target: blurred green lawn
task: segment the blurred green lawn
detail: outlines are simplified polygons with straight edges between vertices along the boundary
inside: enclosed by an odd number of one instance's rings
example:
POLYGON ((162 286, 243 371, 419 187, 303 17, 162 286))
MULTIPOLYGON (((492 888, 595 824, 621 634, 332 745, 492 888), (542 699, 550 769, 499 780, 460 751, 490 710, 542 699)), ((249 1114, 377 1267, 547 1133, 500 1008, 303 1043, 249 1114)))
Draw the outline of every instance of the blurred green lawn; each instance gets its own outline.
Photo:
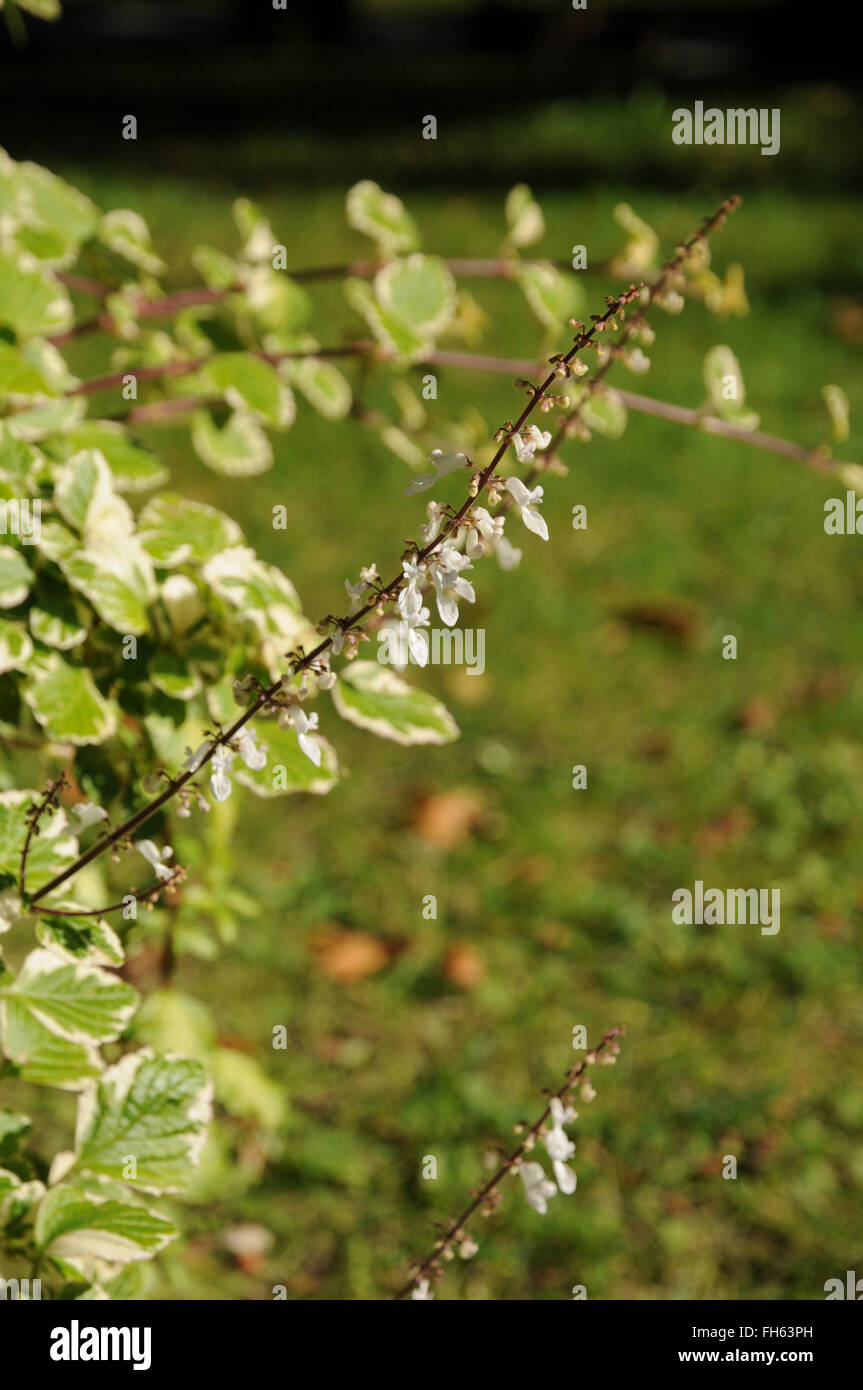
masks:
MULTIPOLYGON (((252 1134, 237 1163, 214 1154, 187 1224, 195 1238, 163 1258, 155 1294, 177 1298, 267 1298, 282 1283, 291 1298, 374 1298, 397 1286, 401 1260, 430 1246, 434 1221, 454 1217, 493 1151, 572 1062, 571 1027, 628 1026, 618 1066, 596 1071, 597 1096, 574 1128, 579 1189, 539 1218, 514 1189, 493 1221, 478 1224, 479 1256, 449 1267, 439 1298, 561 1299, 581 1282, 591 1298, 821 1299, 825 1280, 860 1266, 863 994, 860 976, 863 673, 860 668, 863 540, 824 535, 823 502, 841 486, 788 461, 634 415, 622 440, 568 446, 569 476, 547 484, 548 547, 523 532, 523 566, 507 575, 489 561, 477 571, 478 602, 463 624, 486 629, 486 674, 479 680, 440 666, 420 678, 453 709, 463 738, 445 749, 403 749, 360 733, 321 704, 321 722, 351 774, 328 798, 261 803, 245 797, 233 830, 237 880, 261 909, 217 965, 183 962, 175 984, 212 1002, 221 1034, 242 1038, 290 1099, 281 1152, 262 1170, 252 1134), (709 886, 782 886, 782 929, 672 927, 670 893, 699 877, 709 886), (325 978, 308 946, 316 930, 333 921, 397 945, 387 969, 351 986, 325 978), (457 790, 478 798, 481 824, 450 852, 433 847, 411 828, 421 798, 457 790), (271 1253, 250 1276, 219 1249, 218 1233, 241 1220, 264 1224, 276 1235, 271 1253), (686 642, 622 622, 622 610, 652 600, 687 605, 693 632, 686 642), (448 951, 467 942, 486 971, 475 988, 460 988, 444 972, 448 951), (573 503, 588 505, 587 533, 569 527, 573 503), (589 790, 571 790, 572 764, 588 765, 589 790), (724 633, 739 636, 738 661, 720 659, 724 633), (274 1025, 288 1026, 289 1051, 271 1050, 274 1025), (425 1154, 438 1156, 439 1181, 421 1180, 425 1154), (438 895, 438 920, 423 920, 422 896, 438 895), (738 1157, 738 1180, 722 1180, 723 1155, 738 1157)), ((768 185, 748 196, 715 245, 715 265, 744 261, 752 315, 720 324, 694 304, 679 319, 656 313, 652 372, 640 380, 615 372, 619 385, 691 406, 702 403, 701 358, 715 341, 732 345, 764 428, 813 445, 827 434, 820 386, 837 381, 851 396, 853 433, 841 457, 863 459, 863 404, 857 348, 835 333, 834 309, 850 267, 859 267, 860 199, 795 200, 768 185)), ((250 481, 220 479, 192 459, 184 430, 148 431, 180 487, 233 513, 257 549, 293 577, 311 617, 339 610, 344 578, 373 560, 388 575, 422 515, 422 500, 404 500, 407 467, 351 423, 333 427, 302 406, 296 427, 276 440, 276 468, 250 481), (272 531, 274 504, 288 505, 288 532, 272 531)), ((195 282, 188 254, 201 241, 233 249, 230 201, 234 189, 213 170, 190 195, 189 180, 61 169, 102 204, 142 210, 179 284, 195 282)), ((674 245, 712 206, 710 194, 669 195, 613 180, 577 194, 544 194, 547 256, 584 241, 596 267, 621 244, 611 210, 624 197, 674 245)), ((343 223, 344 187, 292 188, 259 196, 295 268, 367 254, 343 223)), ((503 230, 500 196, 437 192, 409 196, 426 249, 452 255, 493 255, 503 230)), ((493 321, 484 346, 502 355, 535 355, 540 338, 514 288, 471 284, 493 321)), ((441 416, 475 403, 493 429, 516 410, 509 379, 439 372, 441 416)), ((333 342, 351 329, 337 286, 320 285, 315 296, 333 342)), ((591 271, 584 277, 592 310, 615 285, 591 271)))

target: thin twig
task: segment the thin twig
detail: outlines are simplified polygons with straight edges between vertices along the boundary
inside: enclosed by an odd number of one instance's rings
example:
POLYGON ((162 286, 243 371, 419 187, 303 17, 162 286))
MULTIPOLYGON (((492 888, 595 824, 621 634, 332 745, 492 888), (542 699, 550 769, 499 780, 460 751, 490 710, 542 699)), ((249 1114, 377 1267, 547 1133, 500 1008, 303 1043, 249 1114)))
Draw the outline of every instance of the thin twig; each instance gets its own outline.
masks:
POLYGON ((76 918, 85 917, 101 917, 125 907, 131 897, 137 902, 147 901, 153 895, 170 889, 176 882, 184 877, 188 867, 177 865, 171 872, 169 877, 163 880, 158 880, 146 889, 127 894, 120 902, 96 909, 62 909, 49 906, 43 909, 45 915, 76 918))
POLYGON ((26 897, 26 868, 31 842, 34 835, 38 833, 38 824, 47 807, 53 802, 58 792, 65 784, 65 778, 63 774, 58 778, 49 783, 41 801, 30 817, 30 822, 22 850, 19 875, 19 890, 22 897, 26 897))
MULTIPOLYGON (((809 448, 792 441, 760 431, 746 429, 700 410, 684 407, 615 387, 616 394, 628 410, 724 437, 734 441, 793 459, 819 471, 850 466, 829 456, 824 445, 809 448)), ((422 365, 458 368, 505 375, 529 375, 537 369, 537 362, 457 352, 433 351, 423 358, 422 365)), ((600 376, 594 377, 582 384, 590 392, 600 376)))

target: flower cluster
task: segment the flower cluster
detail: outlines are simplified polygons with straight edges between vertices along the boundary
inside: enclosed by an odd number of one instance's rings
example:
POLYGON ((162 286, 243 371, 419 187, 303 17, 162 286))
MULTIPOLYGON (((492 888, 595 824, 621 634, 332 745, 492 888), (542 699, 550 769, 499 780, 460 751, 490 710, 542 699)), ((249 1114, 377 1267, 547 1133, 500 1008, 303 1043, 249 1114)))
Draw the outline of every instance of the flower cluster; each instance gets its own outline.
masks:
POLYGON ((550 1106, 550 1124, 543 1137, 543 1142, 553 1170, 555 1182, 549 1180, 541 1163, 534 1161, 521 1164, 519 1170, 528 1204, 540 1214, 546 1214, 547 1202, 558 1190, 565 1195, 570 1195, 576 1191, 577 1179, 575 1171, 566 1164, 575 1152, 575 1145, 567 1136, 564 1126, 577 1118, 577 1112, 570 1107, 564 1107, 560 1099, 554 1096, 550 1106))

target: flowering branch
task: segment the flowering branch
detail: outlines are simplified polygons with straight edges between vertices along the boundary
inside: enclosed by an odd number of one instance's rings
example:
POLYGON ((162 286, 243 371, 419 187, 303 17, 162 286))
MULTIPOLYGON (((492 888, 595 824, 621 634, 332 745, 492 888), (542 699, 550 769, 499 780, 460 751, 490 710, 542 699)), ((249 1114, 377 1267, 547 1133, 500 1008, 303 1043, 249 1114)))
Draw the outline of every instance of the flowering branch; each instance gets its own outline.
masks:
MULTIPOLYGON (((617 1039, 625 1035, 625 1028, 617 1027, 607 1030, 598 1046, 587 1053, 585 1058, 568 1072, 564 1084, 553 1093, 541 1115, 524 1133, 519 1145, 503 1162, 491 1178, 475 1193, 463 1212, 436 1240, 428 1257, 415 1263, 413 1276, 391 1297, 394 1302, 413 1294, 414 1298, 428 1299, 428 1276, 439 1280, 443 1272, 440 1260, 453 1258, 454 1248, 466 1245, 466 1224, 482 1208, 485 1215, 490 1214, 502 1196, 495 1191, 507 1173, 521 1171, 528 1200, 537 1211, 544 1212, 546 1199, 558 1189, 545 1178, 539 1164, 522 1165, 525 1155, 532 1150, 540 1135, 546 1133, 546 1145, 561 1191, 575 1191, 574 1173, 565 1167, 565 1159, 571 1156, 574 1147, 563 1132, 563 1124, 577 1117, 574 1112, 564 1107, 566 1102, 572 1099, 572 1092, 589 1067, 601 1059, 604 1064, 613 1064, 620 1050, 617 1039), (549 1117, 553 1120, 551 1132, 543 1131, 549 1117), (542 1176, 534 1172, 527 1173, 527 1168, 540 1169, 542 1176)), ((585 1099, 594 1099, 595 1091, 586 1083, 583 1093, 585 1099)), ((472 1240, 467 1247, 471 1255, 476 1252, 472 1240)))
MULTIPOLYGON (((74 876, 108 848, 129 835, 176 795, 202 767, 211 761, 220 747, 227 747, 254 715, 273 703, 287 680, 309 668, 334 645, 332 634, 323 639, 309 654, 288 652, 289 671, 262 689, 249 708, 223 733, 196 755, 193 765, 167 783, 163 791, 121 825, 104 837, 42 887, 29 899, 33 906, 74 876)), ((532 388, 530 397, 516 423, 498 432, 503 437, 491 461, 483 471, 475 476, 467 497, 459 509, 450 516, 437 536, 416 552, 414 566, 419 567, 459 529, 479 496, 492 478, 511 441, 516 438, 537 406, 547 409, 556 401, 546 394, 558 375, 556 364, 540 386, 532 388)), ((638 295, 641 287, 632 286, 619 297, 610 299, 605 313, 593 317, 592 326, 577 334, 571 350, 558 360, 568 364, 600 332, 638 295)), ((404 571, 378 589, 371 601, 364 603, 357 612, 334 621, 340 642, 372 611, 395 600, 407 583, 404 571)))

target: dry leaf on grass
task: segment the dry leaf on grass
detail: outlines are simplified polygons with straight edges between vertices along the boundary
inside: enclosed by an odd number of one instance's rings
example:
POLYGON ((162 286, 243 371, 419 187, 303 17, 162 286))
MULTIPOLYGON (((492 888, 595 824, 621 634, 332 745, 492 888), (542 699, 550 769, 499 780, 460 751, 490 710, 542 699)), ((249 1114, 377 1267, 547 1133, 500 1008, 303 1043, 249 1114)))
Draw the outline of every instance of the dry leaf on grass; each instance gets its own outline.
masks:
POLYGON ((445 977, 452 983, 464 989, 475 988, 486 975, 485 963, 479 951, 469 943, 455 943, 447 953, 444 968, 445 977))
POLYGON ((454 849, 469 833, 478 829, 483 823, 483 802, 477 793, 462 789, 432 794, 420 800, 412 819, 412 828, 419 837, 431 844, 444 849, 454 849))
POLYGON ((327 977, 342 983, 352 983, 369 977, 379 972, 389 963, 390 955, 387 946, 377 938, 364 931, 344 929, 337 926, 328 926, 315 932, 309 943, 317 968, 327 977))

